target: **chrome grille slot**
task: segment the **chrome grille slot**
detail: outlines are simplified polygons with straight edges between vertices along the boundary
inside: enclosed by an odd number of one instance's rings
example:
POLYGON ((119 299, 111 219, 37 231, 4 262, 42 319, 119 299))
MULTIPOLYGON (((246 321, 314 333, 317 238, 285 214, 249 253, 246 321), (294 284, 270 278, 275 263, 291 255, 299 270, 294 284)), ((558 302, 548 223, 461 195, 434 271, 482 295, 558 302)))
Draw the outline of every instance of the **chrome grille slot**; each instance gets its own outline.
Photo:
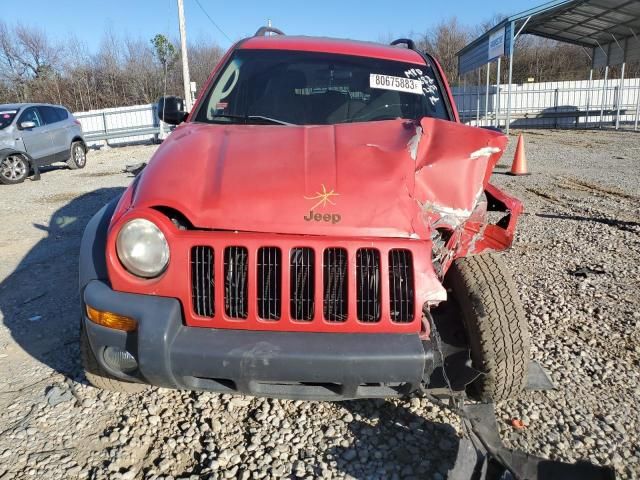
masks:
POLYGON ((226 315, 232 318, 237 318, 246 319, 248 315, 248 300, 247 296, 248 282, 248 250, 244 247, 233 246, 225 248, 224 256, 224 268, 225 280, 224 287, 225 311, 226 315))
POLYGON ((393 322, 404 323, 409 323, 413 321, 415 308, 414 301, 415 296, 414 287, 413 262, 411 252, 408 250, 399 249, 389 250, 389 265, 390 317, 393 322))
POLYGON ((212 318, 215 314, 214 295, 214 252, 212 248, 207 246, 195 246, 191 248, 191 276, 192 304, 194 312, 200 316, 212 318))
POLYGON ((380 254, 378 250, 367 248, 358 250, 356 256, 357 313, 359 321, 374 323, 380 321, 381 316, 380 259, 380 254))
POLYGON ((263 247, 258 249, 257 258, 257 300, 258 314, 262 319, 269 320, 279 320, 281 316, 281 272, 282 268, 281 253, 281 249, 274 247, 263 247))
POLYGON ((314 318, 315 304, 315 252, 310 248, 293 248, 290 253, 290 309, 291 319, 302 321, 310 321, 314 318))
POLYGON ((329 248, 324 251, 323 258, 323 302, 324 318, 329 321, 336 322, 342 322, 346 321, 348 314, 348 302, 347 251, 343 248, 329 248))

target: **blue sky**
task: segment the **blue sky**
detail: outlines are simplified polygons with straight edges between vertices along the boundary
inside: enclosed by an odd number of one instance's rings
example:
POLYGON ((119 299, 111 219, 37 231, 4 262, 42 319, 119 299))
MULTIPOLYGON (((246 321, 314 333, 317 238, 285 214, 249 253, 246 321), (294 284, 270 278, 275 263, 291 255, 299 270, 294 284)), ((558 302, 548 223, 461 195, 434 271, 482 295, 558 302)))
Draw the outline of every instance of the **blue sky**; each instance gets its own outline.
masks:
MULTIPOLYGON (((246 0, 233 2, 217 0, 198 0, 211 17, 233 41, 251 34, 270 17, 274 25, 291 34, 320 35, 373 41, 406 35, 412 32, 422 32, 444 19, 455 16, 464 24, 474 26, 498 13, 513 14, 540 4, 546 0, 519 0, 507 2, 503 0, 411 1, 383 0, 354 1, 344 0, 323 0, 311 2, 302 0, 246 0)), ((9 23, 21 22, 26 25, 35 25, 45 30, 52 39, 63 41, 71 31, 93 51, 97 49, 107 27, 121 35, 149 39, 157 33, 168 33, 171 38, 177 38, 178 33, 176 0, 37 0, 2 0, 1 19, 9 23)), ((211 23, 203 13, 196 0, 184 0, 189 41, 215 41, 225 49, 231 44, 211 23)))

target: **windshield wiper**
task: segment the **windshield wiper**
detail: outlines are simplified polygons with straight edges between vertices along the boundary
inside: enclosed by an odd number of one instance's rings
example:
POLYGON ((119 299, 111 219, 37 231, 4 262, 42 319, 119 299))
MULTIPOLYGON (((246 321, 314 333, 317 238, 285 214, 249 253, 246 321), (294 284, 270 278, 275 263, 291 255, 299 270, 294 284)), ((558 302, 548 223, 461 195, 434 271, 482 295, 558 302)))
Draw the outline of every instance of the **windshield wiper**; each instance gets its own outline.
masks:
POLYGON ((213 116, 213 119, 218 118, 227 118, 231 120, 240 120, 246 124, 250 124, 252 120, 267 124, 290 125, 294 124, 284 121, 265 116, 257 115, 248 115, 222 114, 217 114, 213 116))
POLYGON ((269 123, 282 125, 286 125, 290 126, 295 124, 288 122, 282 120, 276 119, 270 117, 258 115, 251 115, 246 117, 247 119, 252 120, 252 119, 261 120, 269 123))

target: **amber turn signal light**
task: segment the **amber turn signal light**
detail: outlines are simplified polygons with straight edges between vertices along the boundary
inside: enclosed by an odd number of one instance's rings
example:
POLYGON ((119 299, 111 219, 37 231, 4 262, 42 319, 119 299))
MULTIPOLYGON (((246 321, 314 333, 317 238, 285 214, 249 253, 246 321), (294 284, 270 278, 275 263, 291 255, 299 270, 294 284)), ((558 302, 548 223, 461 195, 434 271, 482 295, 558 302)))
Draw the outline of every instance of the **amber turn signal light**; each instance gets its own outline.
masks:
POLYGON ((87 304, 86 309, 88 318, 95 323, 102 326, 127 332, 131 332, 137 330, 137 321, 128 317, 114 313, 95 309, 87 304))

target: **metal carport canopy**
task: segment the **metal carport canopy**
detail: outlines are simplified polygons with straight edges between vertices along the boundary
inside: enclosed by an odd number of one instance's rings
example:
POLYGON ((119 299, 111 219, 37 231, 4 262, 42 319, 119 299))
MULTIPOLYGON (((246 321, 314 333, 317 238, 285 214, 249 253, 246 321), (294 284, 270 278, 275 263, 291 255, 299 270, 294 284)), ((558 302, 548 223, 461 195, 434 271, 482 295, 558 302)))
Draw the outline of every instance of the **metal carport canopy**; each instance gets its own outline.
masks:
MULTIPOLYGON (((591 50, 592 66, 594 68, 640 61, 640 0, 555 0, 507 18, 463 48, 458 54, 459 75, 467 73, 503 55, 510 56, 509 73, 509 98, 511 89, 514 45, 519 34, 530 34, 578 45, 591 50), (499 48, 496 54, 496 44, 499 48)), ((507 122, 510 118, 510 101, 508 107, 507 122)))

